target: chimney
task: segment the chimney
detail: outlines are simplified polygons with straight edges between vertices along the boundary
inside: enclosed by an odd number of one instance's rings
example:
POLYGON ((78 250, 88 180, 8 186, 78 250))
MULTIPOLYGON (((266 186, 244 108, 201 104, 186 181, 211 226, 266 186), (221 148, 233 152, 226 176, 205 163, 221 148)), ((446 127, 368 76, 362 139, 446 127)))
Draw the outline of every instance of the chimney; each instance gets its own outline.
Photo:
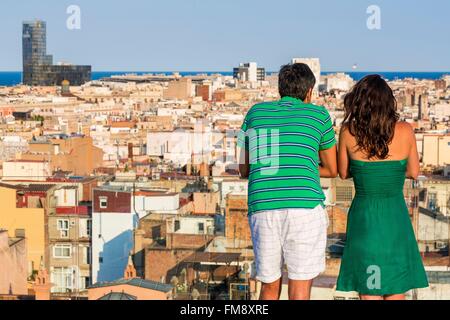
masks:
POLYGON ((52 285, 50 282, 48 273, 44 266, 43 259, 43 257, 41 257, 41 261, 40 268, 36 277, 35 281, 33 285, 33 288, 35 292, 35 299, 38 300, 50 300, 51 296, 51 292, 50 292, 52 285))
POLYGON ((134 158, 133 150, 134 146, 133 143, 128 143, 128 160, 132 162, 134 158))
POLYGON ((15 229, 15 237, 18 238, 25 238, 25 229, 15 229))

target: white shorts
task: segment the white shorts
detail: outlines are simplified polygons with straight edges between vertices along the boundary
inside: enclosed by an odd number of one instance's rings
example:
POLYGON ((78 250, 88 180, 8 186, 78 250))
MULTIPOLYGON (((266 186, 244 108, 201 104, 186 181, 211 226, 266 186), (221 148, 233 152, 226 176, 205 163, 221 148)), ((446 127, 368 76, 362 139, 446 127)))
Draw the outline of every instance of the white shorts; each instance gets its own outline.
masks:
POLYGON ((325 270, 328 217, 326 210, 320 205, 313 209, 285 209, 260 212, 252 215, 249 218, 255 256, 256 279, 264 283, 271 283, 281 278, 283 265, 287 265, 289 280, 312 280, 325 270))

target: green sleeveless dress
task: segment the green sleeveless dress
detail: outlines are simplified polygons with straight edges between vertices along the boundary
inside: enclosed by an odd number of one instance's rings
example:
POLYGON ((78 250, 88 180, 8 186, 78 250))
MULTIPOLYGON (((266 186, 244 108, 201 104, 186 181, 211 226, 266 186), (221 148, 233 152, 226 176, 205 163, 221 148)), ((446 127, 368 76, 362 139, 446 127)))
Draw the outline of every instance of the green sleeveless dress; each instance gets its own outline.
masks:
POLYGON ((356 194, 348 214, 347 231, 347 238, 341 263, 340 272, 337 283, 337 291, 354 291, 364 295, 383 295, 402 294, 412 289, 428 287, 427 277, 418 248, 409 214, 404 197, 403 190, 405 179, 407 160, 370 162, 351 160, 350 165, 350 170, 355 184, 356 194))

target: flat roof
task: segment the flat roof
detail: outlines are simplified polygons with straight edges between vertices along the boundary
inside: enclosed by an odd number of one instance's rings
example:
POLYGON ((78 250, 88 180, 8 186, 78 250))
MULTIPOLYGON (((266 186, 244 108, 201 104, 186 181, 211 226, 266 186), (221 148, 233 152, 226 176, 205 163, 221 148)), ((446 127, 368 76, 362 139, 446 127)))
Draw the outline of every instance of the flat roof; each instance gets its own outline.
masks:
POLYGON ((199 263, 203 262, 208 263, 229 263, 239 261, 241 256, 241 253, 224 253, 204 252, 198 252, 194 253, 186 259, 183 261, 186 262, 199 263))
POLYGON ((52 184, 26 184, 28 185, 20 184, 14 185, 12 184, 0 183, 0 187, 1 187, 18 190, 21 191, 30 191, 41 192, 45 192, 51 189, 56 185, 52 184))

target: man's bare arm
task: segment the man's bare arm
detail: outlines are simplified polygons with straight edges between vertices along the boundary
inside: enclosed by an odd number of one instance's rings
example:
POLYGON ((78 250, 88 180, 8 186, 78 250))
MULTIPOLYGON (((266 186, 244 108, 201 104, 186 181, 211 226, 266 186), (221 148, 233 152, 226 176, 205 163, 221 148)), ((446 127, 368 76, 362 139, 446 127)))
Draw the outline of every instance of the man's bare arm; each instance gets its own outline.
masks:
POLYGON ((336 146, 333 146, 333 147, 325 150, 319 151, 319 155, 321 162, 321 166, 320 164, 319 169, 320 177, 325 178, 336 178, 338 174, 337 165, 337 150, 336 146))
POLYGON ((250 168, 249 159, 249 155, 245 148, 240 148, 239 159, 238 158, 239 164, 239 170, 241 178, 247 179, 249 176, 250 168))

